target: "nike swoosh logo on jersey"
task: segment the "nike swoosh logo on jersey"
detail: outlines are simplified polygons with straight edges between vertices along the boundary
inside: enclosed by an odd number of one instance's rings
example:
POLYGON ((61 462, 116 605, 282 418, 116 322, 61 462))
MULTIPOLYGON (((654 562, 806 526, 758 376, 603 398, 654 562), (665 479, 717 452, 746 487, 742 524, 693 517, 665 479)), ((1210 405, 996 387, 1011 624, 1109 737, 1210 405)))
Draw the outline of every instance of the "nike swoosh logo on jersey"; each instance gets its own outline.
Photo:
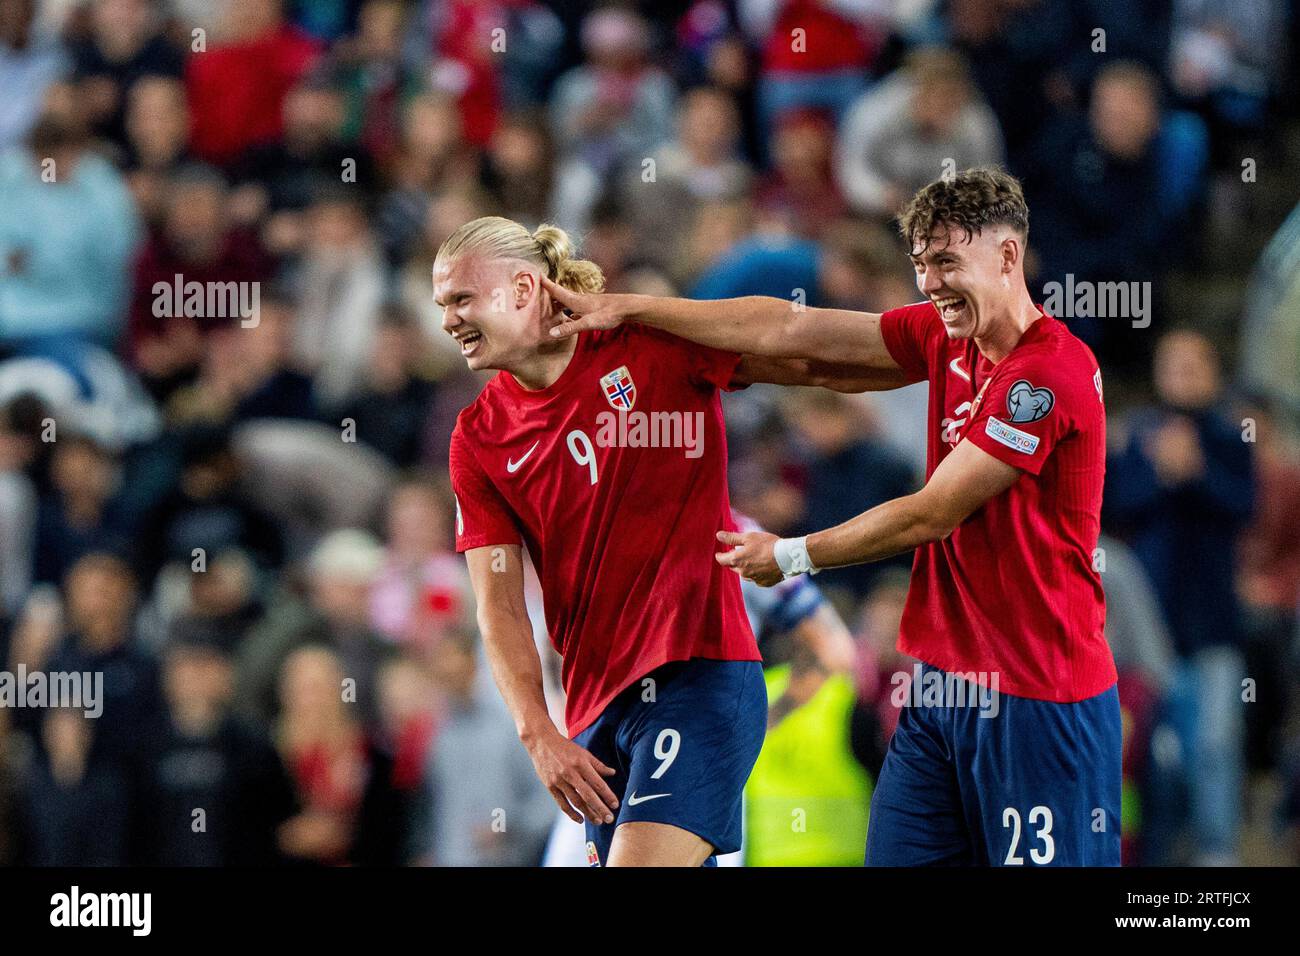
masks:
POLYGON ((626 799, 626 805, 630 807, 655 799, 662 797, 671 796, 671 793, 662 793, 642 796, 638 797, 634 792, 626 799))
POLYGON ((515 473, 524 463, 540 443, 540 439, 516 462, 508 459, 507 464, 507 471, 511 474, 515 473))
POLYGON ((952 371, 960 377, 969 382, 971 381, 969 374, 960 367, 961 357, 959 356, 951 361, 949 366, 952 371))

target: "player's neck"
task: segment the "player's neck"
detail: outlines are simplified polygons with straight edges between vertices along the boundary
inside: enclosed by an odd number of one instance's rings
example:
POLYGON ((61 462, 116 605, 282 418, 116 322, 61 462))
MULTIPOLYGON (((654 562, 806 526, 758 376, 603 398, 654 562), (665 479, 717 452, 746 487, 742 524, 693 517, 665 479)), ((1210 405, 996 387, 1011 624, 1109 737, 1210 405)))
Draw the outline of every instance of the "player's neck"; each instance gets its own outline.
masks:
POLYGON ((1024 289, 1019 297, 1004 311, 1000 311, 991 316, 985 330, 974 336, 976 346, 985 357, 995 364, 1001 361, 1009 355, 1025 332, 1042 314, 1034 304, 1028 290, 1024 289))
POLYGON ((534 391, 544 389, 553 384, 564 372, 575 353, 578 337, 572 336, 561 340, 544 342, 530 355, 505 371, 513 376, 521 387, 534 391))

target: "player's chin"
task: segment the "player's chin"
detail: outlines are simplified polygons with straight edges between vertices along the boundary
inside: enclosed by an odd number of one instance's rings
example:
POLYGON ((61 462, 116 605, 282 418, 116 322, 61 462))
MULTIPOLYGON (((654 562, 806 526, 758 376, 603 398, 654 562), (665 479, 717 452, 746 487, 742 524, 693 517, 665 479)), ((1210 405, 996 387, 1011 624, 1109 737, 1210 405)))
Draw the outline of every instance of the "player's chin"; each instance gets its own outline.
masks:
POLYGON ((972 337, 976 325, 974 318, 970 315, 969 308, 964 308, 954 320, 950 321, 941 317, 948 339, 964 339, 972 337))

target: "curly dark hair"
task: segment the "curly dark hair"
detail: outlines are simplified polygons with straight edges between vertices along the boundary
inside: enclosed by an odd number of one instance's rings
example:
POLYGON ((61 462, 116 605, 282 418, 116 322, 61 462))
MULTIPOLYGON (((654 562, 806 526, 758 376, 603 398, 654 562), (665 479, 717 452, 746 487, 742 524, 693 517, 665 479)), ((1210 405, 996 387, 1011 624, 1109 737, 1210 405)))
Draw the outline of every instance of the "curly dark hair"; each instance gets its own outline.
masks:
POLYGON ((950 179, 940 179, 930 183, 917 192, 899 215, 899 230, 911 253, 918 255, 928 250, 932 231, 938 224, 961 230, 968 240, 988 226, 1009 225, 1025 238, 1028 232, 1028 210, 1019 179, 994 166, 966 169, 950 179))

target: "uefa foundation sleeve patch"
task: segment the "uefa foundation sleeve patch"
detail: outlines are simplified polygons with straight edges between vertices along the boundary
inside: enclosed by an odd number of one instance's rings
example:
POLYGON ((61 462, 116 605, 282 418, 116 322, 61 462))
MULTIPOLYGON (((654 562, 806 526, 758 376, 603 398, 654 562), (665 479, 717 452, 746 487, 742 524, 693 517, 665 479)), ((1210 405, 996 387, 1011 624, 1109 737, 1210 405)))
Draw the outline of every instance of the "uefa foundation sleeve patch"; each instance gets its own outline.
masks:
POLYGON ((1036 450, 1040 441, 1040 437, 1013 427, 991 416, 987 419, 985 431, 989 437, 1011 449, 1031 456, 1036 450))

